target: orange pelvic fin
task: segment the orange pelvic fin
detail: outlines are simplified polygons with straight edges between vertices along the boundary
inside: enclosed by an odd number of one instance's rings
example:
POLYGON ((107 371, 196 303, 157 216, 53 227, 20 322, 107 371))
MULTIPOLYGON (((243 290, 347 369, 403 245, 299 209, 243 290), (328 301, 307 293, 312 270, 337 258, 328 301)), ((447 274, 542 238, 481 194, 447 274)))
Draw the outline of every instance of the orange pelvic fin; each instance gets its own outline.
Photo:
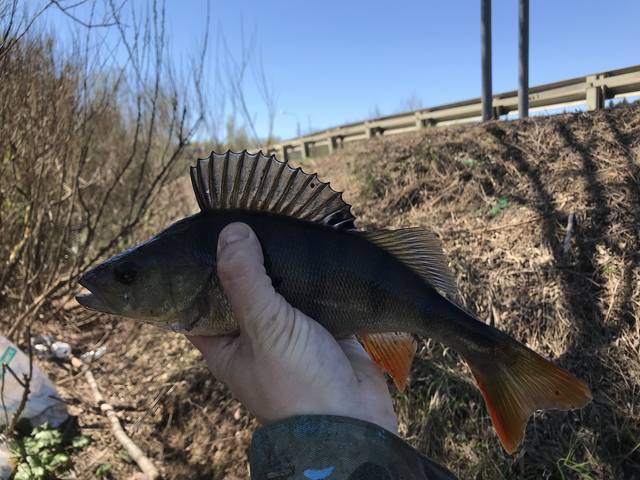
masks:
POLYGON ((509 339, 508 344, 498 351, 493 362, 474 363, 467 360, 485 401, 495 429, 505 450, 509 453, 515 452, 522 440, 529 417, 537 410, 548 409, 568 410, 584 407, 591 399, 591 391, 585 383, 516 341, 509 339))
POLYGON ((370 356, 378 366, 390 375, 399 391, 404 392, 411 366, 416 350, 416 343, 412 335, 407 333, 384 333, 380 334, 373 334, 359 335, 358 338, 370 356))

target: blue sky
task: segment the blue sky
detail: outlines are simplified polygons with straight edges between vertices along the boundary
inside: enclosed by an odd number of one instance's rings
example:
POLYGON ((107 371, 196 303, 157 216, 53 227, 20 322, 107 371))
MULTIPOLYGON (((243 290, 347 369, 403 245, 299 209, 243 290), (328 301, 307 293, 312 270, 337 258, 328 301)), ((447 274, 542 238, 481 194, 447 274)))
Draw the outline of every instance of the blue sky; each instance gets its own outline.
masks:
MULTIPOLYGON (((278 112, 275 123, 275 133, 284 138, 295 136, 298 122, 303 130, 324 128, 366 118, 376 111, 387 114, 405 110, 409 97, 419 98, 425 107, 480 96, 480 37, 478 0, 423 1, 306 1, 211 0, 210 5, 212 34, 222 29, 232 49, 239 49, 241 24, 246 35, 255 31, 257 48, 277 95, 278 112)), ((530 86, 640 63, 640 1, 636 0, 580 1, 532 0, 530 8, 530 86)), ((517 89, 517 0, 493 0, 493 93, 517 89)), ((168 29, 175 56, 191 54, 202 39, 205 28, 206 0, 177 1, 167 0, 168 29)), ((266 133, 266 118, 262 102, 254 86, 247 84, 247 97, 260 134, 266 133)), ((50 23, 61 35, 65 35, 64 21, 57 15, 50 15, 50 23)), ((205 74, 212 82, 215 62, 210 57, 205 74)))

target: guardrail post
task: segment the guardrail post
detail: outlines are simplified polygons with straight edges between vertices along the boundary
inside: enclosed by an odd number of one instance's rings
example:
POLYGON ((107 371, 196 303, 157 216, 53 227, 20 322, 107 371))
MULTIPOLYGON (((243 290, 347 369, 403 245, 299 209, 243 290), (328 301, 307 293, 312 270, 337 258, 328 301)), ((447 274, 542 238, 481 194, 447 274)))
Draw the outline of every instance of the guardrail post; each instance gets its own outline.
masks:
POLYGON ((598 110, 604 108, 604 93, 602 87, 593 85, 598 78, 597 74, 586 77, 587 83, 586 98, 586 102, 589 110, 598 110))
POLYGON ((309 143, 304 141, 301 144, 301 159, 304 160, 309 158, 309 143))
POLYGON ((426 127, 426 123, 421 117, 418 111, 415 114, 415 125, 417 129, 421 129, 426 127))
POLYGON ((280 152, 281 157, 281 161, 287 162, 288 160, 288 146, 286 145, 282 145, 280 152))
POLYGON ((365 122, 365 133, 367 138, 371 138, 375 136, 375 129, 372 127, 371 126, 369 122, 365 122))
POLYGON ((519 75, 518 98, 518 108, 519 118, 525 118, 529 116, 528 88, 529 66, 529 0, 520 0, 519 5, 519 75))
POLYGON ((493 111, 492 106, 493 97, 492 94, 492 75, 491 18, 491 0, 481 0, 481 50, 482 82, 481 98, 482 106, 482 120, 485 121, 491 120, 493 111))
POLYGON ((367 126, 366 130, 367 136, 367 138, 372 138, 379 135, 383 135, 384 131, 385 130, 381 127, 377 126, 367 126))
POLYGON ((337 137, 331 136, 329 136, 328 139, 328 153, 331 154, 337 149, 337 137))
POLYGON ((499 119, 501 115, 508 115, 509 113, 509 109, 503 106, 494 106, 492 112, 493 110, 493 118, 495 119, 499 119))

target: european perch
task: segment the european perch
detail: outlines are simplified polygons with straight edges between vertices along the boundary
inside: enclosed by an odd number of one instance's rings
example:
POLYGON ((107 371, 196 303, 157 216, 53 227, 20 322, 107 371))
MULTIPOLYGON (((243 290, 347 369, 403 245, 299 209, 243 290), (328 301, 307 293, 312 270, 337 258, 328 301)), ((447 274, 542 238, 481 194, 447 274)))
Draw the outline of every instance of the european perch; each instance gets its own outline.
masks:
POLYGON ((216 247, 219 232, 230 222, 244 222, 254 230, 264 250, 265 266, 274 286, 290 303, 314 319, 335 336, 357 335, 373 359, 392 376, 402 391, 415 351, 414 335, 430 337, 456 350, 469 366, 482 393, 496 431, 505 449, 512 454, 521 442, 529 416, 538 409, 571 409, 583 407, 592 397, 587 385, 504 333, 480 321, 451 301, 458 291, 437 237, 424 228, 369 231, 357 230, 351 208, 328 183, 262 154, 238 153, 212 154, 191 167, 191 177, 200 212, 178 221, 149 240, 111 258, 84 274, 79 282, 91 292, 76 296, 79 303, 89 309, 141 320, 170 330, 200 335, 235 334, 239 330, 216 274, 216 247))

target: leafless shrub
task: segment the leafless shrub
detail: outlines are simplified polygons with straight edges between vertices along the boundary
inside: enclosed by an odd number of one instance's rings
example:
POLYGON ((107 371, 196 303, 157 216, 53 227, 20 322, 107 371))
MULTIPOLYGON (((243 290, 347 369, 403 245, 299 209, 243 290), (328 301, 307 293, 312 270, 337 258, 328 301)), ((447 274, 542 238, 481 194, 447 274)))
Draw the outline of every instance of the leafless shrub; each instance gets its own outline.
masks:
MULTIPOLYGON (((79 21, 79 31, 71 51, 61 55, 53 40, 32 27, 41 10, 19 20, 18 2, 0 2, 0 73, 0 222, 3 228, 0 243, 0 312, 10 335, 19 332, 46 303, 69 294, 74 288, 77 276, 100 258, 156 227, 147 224, 151 206, 176 173, 176 166, 182 161, 191 138, 203 122, 205 103, 197 93, 202 85, 202 70, 195 70, 190 78, 179 80, 168 57, 164 4, 153 0, 148 11, 131 6, 131 15, 138 20, 126 29, 121 18, 122 10, 111 1, 104 6, 111 20, 104 21, 91 18, 79 21), (118 63, 112 52, 100 50, 91 39, 95 25, 117 28, 118 43, 127 53, 126 61, 118 63)), ((51 4, 57 8, 67 8, 57 0, 51 4)))

